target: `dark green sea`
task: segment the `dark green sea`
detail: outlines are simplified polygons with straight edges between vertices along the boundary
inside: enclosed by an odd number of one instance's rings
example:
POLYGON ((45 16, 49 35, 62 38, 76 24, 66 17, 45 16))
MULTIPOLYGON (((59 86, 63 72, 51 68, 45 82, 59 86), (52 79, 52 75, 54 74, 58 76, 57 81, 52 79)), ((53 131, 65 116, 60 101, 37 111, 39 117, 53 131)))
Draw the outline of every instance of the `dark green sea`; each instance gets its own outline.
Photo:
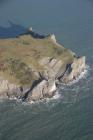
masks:
POLYGON ((63 44, 67 48, 72 50, 79 55, 86 55, 86 69, 85 71, 76 82, 72 83, 67 86, 61 86, 59 89, 59 94, 55 97, 50 100, 29 104, 23 103, 19 101, 15 100, 8 100, 6 101, 0 100, 0 140, 93 140, 93 1, 91 0, 0 0, 0 38, 14 37, 23 32, 29 27, 33 27, 33 30, 39 33, 45 34, 54 33, 59 43, 63 44))

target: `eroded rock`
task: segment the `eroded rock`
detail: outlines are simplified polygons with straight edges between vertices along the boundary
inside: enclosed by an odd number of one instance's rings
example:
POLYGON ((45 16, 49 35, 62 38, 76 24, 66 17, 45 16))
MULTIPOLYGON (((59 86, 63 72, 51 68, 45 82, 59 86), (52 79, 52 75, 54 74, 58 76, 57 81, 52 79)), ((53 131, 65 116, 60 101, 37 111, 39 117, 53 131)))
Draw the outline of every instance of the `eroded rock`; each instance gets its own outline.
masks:
POLYGON ((84 71, 85 67, 85 56, 78 58, 74 58, 74 59, 73 63, 69 65, 67 70, 65 74, 64 73, 63 82, 67 83, 73 80, 74 80, 84 71))
POLYGON ((51 97, 53 96, 56 90, 56 85, 54 80, 50 79, 49 81, 43 80, 34 88, 28 96, 27 99, 29 101, 33 101, 31 100, 35 101, 40 100, 46 97, 50 98, 51 97))
POLYGON ((24 95, 22 94, 25 93, 21 90, 20 86, 18 86, 14 84, 9 83, 8 81, 1 78, 0 81, 0 98, 6 99, 9 98, 19 98, 24 95))

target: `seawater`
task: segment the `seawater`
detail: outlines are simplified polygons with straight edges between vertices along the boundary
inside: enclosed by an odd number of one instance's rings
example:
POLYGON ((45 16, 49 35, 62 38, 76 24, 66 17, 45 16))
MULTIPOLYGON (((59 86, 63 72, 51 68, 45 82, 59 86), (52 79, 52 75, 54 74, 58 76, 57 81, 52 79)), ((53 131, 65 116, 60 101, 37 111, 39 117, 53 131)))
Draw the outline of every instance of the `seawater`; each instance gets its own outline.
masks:
POLYGON ((35 103, 29 104, 23 103, 19 101, 15 100, 5 100, 7 101, 0 100, 0 140, 92 140, 93 138, 93 1, 91 0, 32 0, 0 0, 0 38, 14 37, 19 34, 25 31, 28 27, 32 26, 34 31, 45 34, 54 33, 59 43, 63 44, 65 47, 70 49, 79 55, 86 55, 86 63, 88 66, 86 74, 85 74, 72 84, 68 85, 62 85, 59 89, 58 93, 53 99, 35 103))

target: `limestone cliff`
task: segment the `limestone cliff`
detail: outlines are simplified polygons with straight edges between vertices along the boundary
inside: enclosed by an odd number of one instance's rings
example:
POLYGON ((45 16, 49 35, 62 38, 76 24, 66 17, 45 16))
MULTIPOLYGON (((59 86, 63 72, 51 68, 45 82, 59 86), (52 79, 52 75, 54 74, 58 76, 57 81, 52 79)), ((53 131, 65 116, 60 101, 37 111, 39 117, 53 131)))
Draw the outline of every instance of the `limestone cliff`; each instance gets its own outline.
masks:
POLYGON ((85 57, 84 56, 80 58, 74 58, 73 63, 68 65, 68 67, 66 73, 64 75, 63 80, 62 78, 63 82, 67 83, 73 80, 74 78, 75 80, 77 76, 78 77, 81 73, 82 72, 84 71, 85 67, 85 57))
POLYGON ((23 100, 29 101, 34 100, 39 100, 48 97, 52 97, 57 89, 57 84, 60 82, 67 83, 73 80, 74 79, 84 70, 85 66, 85 57, 80 57, 78 58, 73 52, 68 49, 65 48, 59 44, 57 42, 54 35, 48 35, 46 36, 37 34, 30 28, 26 33, 19 36, 15 38, 8 39, 4 39, 0 40, 0 78, 1 76, 0 83, 0 97, 7 98, 11 98, 13 97, 20 98, 23 100))

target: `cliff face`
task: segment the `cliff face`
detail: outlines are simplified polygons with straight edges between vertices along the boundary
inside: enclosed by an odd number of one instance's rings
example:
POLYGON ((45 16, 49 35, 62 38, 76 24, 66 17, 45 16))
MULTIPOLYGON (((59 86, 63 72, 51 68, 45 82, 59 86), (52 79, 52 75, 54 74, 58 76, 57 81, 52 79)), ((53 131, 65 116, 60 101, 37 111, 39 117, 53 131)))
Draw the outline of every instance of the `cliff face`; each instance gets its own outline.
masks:
MULTIPOLYGON (((85 57, 80 57, 82 58, 74 58, 72 63, 71 64, 67 64, 65 68, 61 60, 52 59, 50 62, 45 63, 45 61, 43 61, 43 64, 45 64, 46 69, 43 74, 43 76, 45 79, 46 80, 42 80, 31 92, 28 97, 28 101, 34 100, 34 101, 45 98, 46 97, 50 98, 51 97, 54 95, 57 89, 57 85, 60 81, 61 82, 66 84, 74 80, 84 71, 85 67, 85 57)), ((47 60, 46 57, 45 59, 47 60)))
POLYGON ((49 81, 43 80, 31 91, 31 92, 28 96, 27 100, 29 101, 34 100, 34 101, 46 98, 48 97, 49 98, 53 96, 55 94, 56 88, 55 80, 51 79, 47 80, 49 81))
POLYGON ((10 83, 6 80, 2 79, 0 79, 0 98, 5 98, 3 99, 11 98, 15 98, 16 96, 16 98, 21 95, 21 92, 19 87, 15 85, 10 83))
POLYGON ((64 47, 57 43, 54 35, 44 36, 38 34, 33 32, 34 31, 30 30, 25 34, 18 36, 20 37, 10 39, 6 39, 0 40, 0 58, 1 56, 0 63, 0 78, 1 76, 0 83, 0 97, 5 98, 20 98, 27 101, 38 100, 48 97, 48 98, 52 97, 55 93, 57 89, 57 85, 59 82, 68 83, 68 82, 73 80, 74 79, 84 70, 85 66, 85 57, 77 58, 74 53, 69 50, 64 48, 64 47))
POLYGON ((73 80, 74 78, 74 80, 84 71, 85 67, 85 56, 84 56, 80 58, 74 58, 73 63, 68 65, 68 67, 62 79, 63 82, 66 83, 67 83, 73 80))

